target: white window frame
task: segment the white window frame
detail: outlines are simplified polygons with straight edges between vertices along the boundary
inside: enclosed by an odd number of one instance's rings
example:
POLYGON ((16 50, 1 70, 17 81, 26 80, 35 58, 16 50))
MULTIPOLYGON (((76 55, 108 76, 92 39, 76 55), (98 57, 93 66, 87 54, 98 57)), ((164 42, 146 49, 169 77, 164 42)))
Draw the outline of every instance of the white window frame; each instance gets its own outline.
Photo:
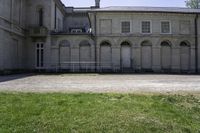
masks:
POLYGON ((43 69, 44 67, 44 49, 45 45, 44 44, 46 43, 42 42, 36 42, 35 45, 35 68, 38 69, 43 69), (41 50, 43 50, 43 65, 42 66, 40 65, 38 67, 37 61, 38 63, 37 56, 37 51, 39 48, 39 64, 42 64, 41 63, 41 50), (37 44, 39 44, 40 45, 38 49, 37 44), (41 44, 43 44, 43 46, 41 49, 41 44))
POLYGON ((120 23, 120 33, 123 34, 128 34, 132 33, 132 21, 130 20, 121 20, 120 23), (130 22, 130 32, 124 33, 122 31, 122 22, 130 22))
POLYGON ((146 34, 149 35, 147 34, 152 34, 152 20, 142 20, 140 23, 140 33, 142 34, 146 34), (146 22, 146 21, 150 22, 150 33, 143 33, 142 30, 142 22, 146 22))
POLYGON ((171 21, 169 20, 161 20, 160 23, 160 34, 172 34, 171 21), (169 26, 171 26, 169 28, 170 32, 168 33, 162 33, 162 22, 169 22, 169 26))

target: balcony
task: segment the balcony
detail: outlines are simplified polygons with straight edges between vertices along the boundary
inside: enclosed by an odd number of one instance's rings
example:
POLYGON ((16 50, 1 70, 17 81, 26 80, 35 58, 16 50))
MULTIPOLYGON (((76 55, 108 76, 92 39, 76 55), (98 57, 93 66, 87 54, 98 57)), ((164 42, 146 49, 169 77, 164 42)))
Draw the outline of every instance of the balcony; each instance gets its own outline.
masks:
POLYGON ((91 35, 92 33, 92 32, 91 28, 86 28, 88 29, 84 28, 68 28, 70 29, 62 30, 57 30, 51 31, 51 34, 54 35, 91 35))
POLYGON ((34 37, 46 37, 48 34, 48 29, 45 27, 30 27, 29 30, 29 36, 34 37))

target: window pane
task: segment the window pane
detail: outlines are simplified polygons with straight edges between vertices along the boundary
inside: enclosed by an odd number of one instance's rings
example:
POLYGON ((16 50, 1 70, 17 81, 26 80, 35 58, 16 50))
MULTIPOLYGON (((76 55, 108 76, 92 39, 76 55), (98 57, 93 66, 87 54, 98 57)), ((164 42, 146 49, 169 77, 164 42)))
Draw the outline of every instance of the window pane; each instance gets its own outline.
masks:
POLYGON ((150 21, 143 21, 142 24, 142 33, 151 33, 151 25, 150 21))
POLYGON ((42 43, 41 46, 42 49, 44 47, 42 43))
POLYGON ((39 48, 37 51, 37 67, 39 67, 39 58, 40 60, 39 53, 39 48))
POLYGON ((121 28, 122 33, 130 33, 130 22, 129 21, 125 21, 121 23, 121 27, 122 29, 121 28))
POLYGON ((161 32, 164 33, 170 33, 170 23, 168 22, 161 22, 161 32))
POLYGON ((44 59, 43 58, 44 55, 43 52, 44 54, 43 49, 41 49, 41 62, 40 67, 43 67, 44 62, 43 64, 44 59))

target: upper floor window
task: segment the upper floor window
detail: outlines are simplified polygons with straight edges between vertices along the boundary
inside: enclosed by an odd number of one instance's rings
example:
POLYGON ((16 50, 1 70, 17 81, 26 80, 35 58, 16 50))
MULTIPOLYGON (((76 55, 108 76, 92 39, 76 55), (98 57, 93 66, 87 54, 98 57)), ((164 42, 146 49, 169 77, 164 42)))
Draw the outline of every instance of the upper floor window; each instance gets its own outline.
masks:
POLYGON ((191 22, 188 20, 181 20, 180 23, 180 34, 190 34, 191 32, 191 22))
POLYGON ((162 21, 161 24, 161 33, 166 34, 167 34, 171 33, 171 25, 169 21, 162 21))
POLYGON ((130 21, 125 21, 121 22, 121 32, 124 33, 130 33, 130 21))
POLYGON ((39 26, 43 26, 43 9, 41 7, 38 12, 38 20, 39 26))
POLYGON ((148 34, 151 33, 151 21, 142 21, 142 33, 148 34))

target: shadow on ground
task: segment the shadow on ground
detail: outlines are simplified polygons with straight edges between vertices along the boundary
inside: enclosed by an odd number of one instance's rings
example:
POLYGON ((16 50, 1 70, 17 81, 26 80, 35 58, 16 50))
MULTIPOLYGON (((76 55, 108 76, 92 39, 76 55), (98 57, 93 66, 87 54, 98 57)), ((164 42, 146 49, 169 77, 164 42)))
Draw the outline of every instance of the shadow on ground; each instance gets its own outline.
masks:
POLYGON ((0 76, 0 83, 2 82, 13 81, 11 80, 21 79, 33 76, 36 74, 14 74, 12 75, 8 75, 0 76))

